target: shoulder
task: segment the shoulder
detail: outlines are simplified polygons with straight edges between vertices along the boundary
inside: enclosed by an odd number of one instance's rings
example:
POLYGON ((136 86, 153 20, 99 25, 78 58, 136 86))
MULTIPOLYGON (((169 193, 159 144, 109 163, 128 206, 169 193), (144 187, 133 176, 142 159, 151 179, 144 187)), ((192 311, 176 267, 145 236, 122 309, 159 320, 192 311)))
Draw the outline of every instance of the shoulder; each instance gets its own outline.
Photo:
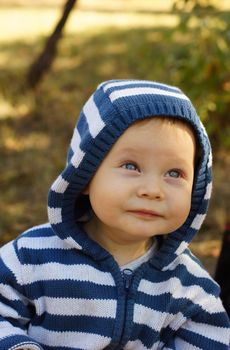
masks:
POLYGON ((190 316, 195 314, 203 315, 204 319, 206 322, 211 315, 220 314, 225 314, 222 303, 220 299, 220 288, 219 286, 205 269, 197 257, 196 258, 188 248, 183 253, 176 258, 164 271, 166 282, 165 280, 164 290, 171 294, 171 301, 173 305, 183 307, 190 316))
POLYGON ((180 280, 181 285, 189 287, 193 287, 193 290, 199 294, 202 292, 218 297, 220 293, 220 288, 219 286, 203 266, 202 264, 196 256, 194 256, 190 249, 186 249, 183 254, 182 254, 175 259, 173 263, 168 266, 167 270, 170 270, 172 275, 176 278, 180 280))
POLYGON ((2 255, 9 254, 15 257, 14 261, 18 261, 19 264, 27 265, 28 264, 35 263, 35 259, 40 260, 40 258, 44 259, 48 256, 51 257, 55 251, 59 250, 59 251, 63 250, 70 249, 68 242, 60 239, 55 233, 51 227, 50 223, 35 226, 27 230, 20 235, 14 240, 8 243, 1 248, 2 255))
POLYGON ((49 242, 53 242, 58 241, 60 240, 52 229, 50 224, 49 223, 45 223, 37 226, 35 226, 25 231, 15 239, 15 243, 17 246, 19 250, 23 248, 30 248, 32 249, 38 247, 42 248, 45 245, 49 242))
POLYGON ((50 224, 51 223, 46 223, 42 224, 39 225, 35 226, 34 226, 26 230, 20 235, 19 234, 18 239, 20 239, 24 237, 37 237, 54 236, 54 235, 56 236, 50 224))
POLYGON ((21 234, 13 241, 11 242, 15 249, 18 253, 22 252, 26 250, 32 250, 43 249, 47 247, 51 247, 56 245, 58 241, 61 241, 56 235, 52 229, 49 223, 45 224, 43 224, 36 226, 35 226, 25 231, 21 234))
MULTIPOLYGON (((23 273, 22 269, 30 264, 31 264, 31 258, 38 247, 45 244, 46 238, 50 239, 54 237, 54 233, 49 225, 45 224, 38 226, 34 227, 26 231, 13 240, 4 245, 0 250, 0 266, 1 272, 7 276, 11 276, 12 279, 16 279, 18 284, 23 285, 24 281, 23 273)), ((29 272, 32 273, 32 271, 29 272)))

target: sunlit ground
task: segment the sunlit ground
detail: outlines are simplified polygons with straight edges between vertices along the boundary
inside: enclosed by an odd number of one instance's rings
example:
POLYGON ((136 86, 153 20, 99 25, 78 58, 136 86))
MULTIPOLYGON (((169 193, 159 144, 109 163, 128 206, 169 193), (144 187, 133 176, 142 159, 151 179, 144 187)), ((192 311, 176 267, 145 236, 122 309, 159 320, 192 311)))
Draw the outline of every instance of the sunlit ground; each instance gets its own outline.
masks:
MULTIPOLYGON (((58 53, 52 68, 35 91, 27 91, 24 81, 29 66, 42 49, 45 37, 51 32, 59 17, 63 1, 46 1, 0 0, 0 86, 2 93, 0 97, 0 180, 1 191, 0 212, 0 244, 5 243, 30 226, 46 221, 46 200, 48 188, 64 165, 67 148, 76 118, 83 103, 98 83, 103 80, 115 77, 120 78, 133 77, 160 80, 176 84, 179 79, 179 69, 174 61, 170 64, 171 51, 175 45, 188 44, 188 33, 175 32, 173 38, 176 44, 168 42, 172 30, 177 26, 179 18, 177 13, 170 13, 172 1, 138 0, 109 1, 105 0, 80 0, 66 24, 64 35, 59 44, 58 53), (168 71, 164 67, 167 57, 168 71)), ((200 257, 211 273, 213 273, 221 242, 221 235, 226 218, 225 201, 230 198, 229 182, 226 178, 226 156, 222 157, 217 156, 214 197, 204 229, 193 244, 194 251, 200 257)), ((230 9, 229 1, 219 1, 218 5, 221 10, 230 9)))

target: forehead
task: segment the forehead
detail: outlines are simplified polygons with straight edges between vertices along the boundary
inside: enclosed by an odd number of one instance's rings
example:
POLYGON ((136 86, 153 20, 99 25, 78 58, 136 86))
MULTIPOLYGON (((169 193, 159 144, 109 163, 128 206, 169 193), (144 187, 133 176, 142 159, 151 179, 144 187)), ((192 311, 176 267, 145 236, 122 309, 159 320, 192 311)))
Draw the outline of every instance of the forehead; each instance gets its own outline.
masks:
POLYGON ((127 146, 137 149, 140 147, 156 147, 157 144, 164 146, 170 149, 170 147, 177 147, 182 149, 186 146, 187 147, 191 147, 195 150, 196 143, 194 133, 191 127, 185 123, 178 120, 173 120, 168 118, 164 118, 154 117, 155 118, 146 119, 135 123, 130 126, 120 137, 115 144, 116 148, 127 146))

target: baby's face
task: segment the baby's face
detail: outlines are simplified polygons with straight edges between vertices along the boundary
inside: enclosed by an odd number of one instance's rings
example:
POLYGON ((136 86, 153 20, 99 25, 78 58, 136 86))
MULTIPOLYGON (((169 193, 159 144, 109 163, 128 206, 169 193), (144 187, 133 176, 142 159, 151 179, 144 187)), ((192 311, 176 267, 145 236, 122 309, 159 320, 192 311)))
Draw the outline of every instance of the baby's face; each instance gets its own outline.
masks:
POLYGON ((111 239, 116 237, 118 243, 146 241, 153 236, 171 233, 184 223, 190 211, 192 190, 194 174, 195 138, 189 127, 178 121, 174 123, 164 118, 154 118, 138 122, 129 127, 117 141, 101 164, 85 191, 89 196, 94 215, 87 228, 96 240, 102 235, 111 239))

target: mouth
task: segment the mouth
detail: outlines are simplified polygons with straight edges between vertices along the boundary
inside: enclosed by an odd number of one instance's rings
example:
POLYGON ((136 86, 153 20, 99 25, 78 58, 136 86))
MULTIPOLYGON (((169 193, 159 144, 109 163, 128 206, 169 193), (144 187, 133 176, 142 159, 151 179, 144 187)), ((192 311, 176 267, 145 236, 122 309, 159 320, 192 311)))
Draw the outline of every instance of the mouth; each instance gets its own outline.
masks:
POLYGON ((148 218, 161 217, 163 216, 157 212, 151 210, 141 209, 136 209, 134 210, 130 210, 129 212, 135 215, 148 218))

